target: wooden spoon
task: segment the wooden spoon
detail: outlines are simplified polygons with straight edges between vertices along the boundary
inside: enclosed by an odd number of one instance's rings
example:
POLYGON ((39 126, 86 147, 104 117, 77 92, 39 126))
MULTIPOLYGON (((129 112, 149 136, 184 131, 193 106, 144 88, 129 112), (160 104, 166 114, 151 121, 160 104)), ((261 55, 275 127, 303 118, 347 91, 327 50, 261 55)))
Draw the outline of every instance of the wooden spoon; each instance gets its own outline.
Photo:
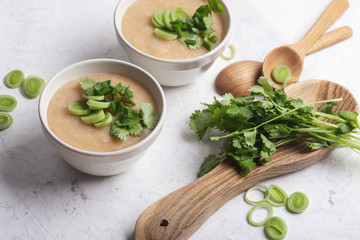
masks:
POLYGON ((348 8, 349 4, 347 0, 333 0, 317 21, 308 32, 300 41, 295 44, 284 46, 279 47, 272 50, 266 57, 263 64, 262 69, 263 75, 272 80, 271 74, 275 67, 281 64, 288 66, 291 71, 293 77, 299 78, 302 71, 304 59, 305 55, 307 51, 314 43, 348 8))
MULTIPOLYGON (((215 86, 218 93, 222 95, 226 93, 232 93, 236 97, 251 94, 248 90, 250 87, 257 84, 257 79, 261 76, 262 66, 262 62, 252 61, 238 61, 224 68, 218 75, 215 81, 215 86)), ((349 38, 354 34, 351 28, 347 26, 342 27, 322 35, 312 46, 311 48, 307 50, 306 55, 310 54, 328 47, 345 40, 349 38)), ((293 82, 288 82, 287 87, 293 82)))
MULTIPOLYGON (((300 170, 318 161, 327 155, 333 149, 327 148, 323 148, 312 152, 302 143, 298 143, 279 148, 276 153, 272 156, 271 161, 263 166, 254 168, 246 177, 241 177, 231 162, 227 160, 222 163, 210 172, 204 176, 178 190, 173 192, 159 200, 146 209, 139 217, 136 223, 135 234, 135 240, 181 240, 189 238, 210 216, 229 200, 260 182, 266 179, 300 170)), ((338 98, 344 98, 334 110, 345 109, 352 111, 357 111, 358 107, 357 103, 353 95, 345 88, 335 83, 323 80, 308 80, 292 85, 286 90, 288 95, 297 98, 301 98, 307 103, 319 100, 338 98)))

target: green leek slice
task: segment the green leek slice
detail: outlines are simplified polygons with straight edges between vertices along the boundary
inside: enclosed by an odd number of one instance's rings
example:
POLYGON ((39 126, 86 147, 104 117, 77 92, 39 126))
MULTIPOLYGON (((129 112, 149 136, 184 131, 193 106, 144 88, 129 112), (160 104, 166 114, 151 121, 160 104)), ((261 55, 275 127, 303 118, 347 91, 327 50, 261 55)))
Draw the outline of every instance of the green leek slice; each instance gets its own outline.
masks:
POLYGON ((261 226, 265 224, 270 217, 272 217, 273 213, 273 209, 272 206, 266 203, 261 203, 253 206, 248 214, 248 220, 251 225, 256 226, 261 226), (266 208, 268 212, 268 214, 266 218, 262 221, 258 222, 255 222, 252 217, 254 211, 258 209, 259 208, 266 208))
POLYGON ((105 109, 110 107, 111 103, 112 102, 103 102, 90 99, 88 100, 87 100, 86 104, 88 105, 91 110, 100 110, 105 109))
POLYGON ((113 118, 112 119, 112 114, 108 112, 105 113, 105 118, 99 122, 95 123, 94 124, 95 127, 104 127, 111 123, 111 122, 113 118))
POLYGON ((12 116, 8 113, 4 112, 0 112, 0 131, 8 128, 12 125, 13 121, 13 120, 12 116))
POLYGON ((175 8, 171 10, 170 11, 170 17, 171 21, 174 21, 178 19, 185 19, 189 18, 189 15, 184 9, 180 8, 175 8))
POLYGON ((7 87, 12 88, 17 88, 21 86, 23 84, 24 80, 24 73, 20 70, 15 69, 17 70, 12 70, 12 71, 8 73, 5 79, 5 83, 7 87))
POLYGON ((17 101, 15 97, 8 95, 0 95, 0 111, 1 111, 9 112, 15 109, 17 105, 17 101))
POLYGON ((300 213, 304 212, 307 208, 309 204, 309 200, 307 196, 304 193, 300 192, 293 192, 289 197, 287 203, 287 209, 291 212, 296 213, 300 213))
POLYGON ((86 124, 93 124, 103 120, 105 118, 105 114, 103 110, 97 110, 99 111, 94 111, 91 113, 87 115, 82 116, 80 117, 82 121, 86 124))
POLYGON ((290 76, 291 78, 291 72, 289 68, 285 65, 279 64, 281 65, 276 66, 274 70, 272 72, 272 77, 276 82, 281 84, 285 82, 290 76))
POLYGON ((281 240, 285 238, 287 233, 287 225, 285 221, 281 218, 276 216, 269 218, 267 222, 266 221, 265 230, 266 234, 270 240, 281 240))
POLYGON ((179 36, 176 33, 165 30, 165 29, 156 28, 154 29, 154 33, 157 37, 167 40, 174 40, 179 36))
POLYGON ((170 16, 171 10, 168 10, 164 12, 164 16, 163 17, 165 26, 168 30, 172 31, 174 30, 172 26, 171 21, 172 21, 170 16))
POLYGON ((269 196, 269 197, 267 201, 270 205, 277 207, 285 206, 287 202, 288 196, 286 192, 283 189, 276 185, 270 185, 268 190, 269 196))
POLYGON ((164 12, 160 11, 156 12, 155 12, 152 17, 152 22, 155 27, 161 28, 165 28, 164 17, 164 12))
POLYGON ((84 98, 98 101, 101 101, 105 99, 105 96, 103 95, 100 96, 96 95, 93 96, 84 94, 83 95, 84 98))
POLYGON ((230 44, 229 47, 231 51, 231 55, 229 56, 225 56, 223 52, 221 55, 221 57, 226 60, 230 60, 234 58, 236 54, 236 49, 234 45, 230 44))
POLYGON ((22 86, 23 88, 23 90, 26 96, 30 98, 34 98, 38 96, 41 92, 45 85, 45 81, 41 78, 33 75, 29 75, 24 81, 22 86))
POLYGON ((244 196, 245 201, 250 204, 258 204, 266 202, 269 197, 268 191, 268 187, 264 185, 255 185, 247 190, 244 196), (248 196, 250 192, 255 191, 257 190, 264 190, 264 198, 258 201, 251 200, 248 196))
POLYGON ((87 104, 83 102, 79 101, 74 101, 76 102, 71 102, 68 106, 68 111, 71 113, 75 115, 80 115, 78 116, 86 115, 91 113, 91 110, 87 104))

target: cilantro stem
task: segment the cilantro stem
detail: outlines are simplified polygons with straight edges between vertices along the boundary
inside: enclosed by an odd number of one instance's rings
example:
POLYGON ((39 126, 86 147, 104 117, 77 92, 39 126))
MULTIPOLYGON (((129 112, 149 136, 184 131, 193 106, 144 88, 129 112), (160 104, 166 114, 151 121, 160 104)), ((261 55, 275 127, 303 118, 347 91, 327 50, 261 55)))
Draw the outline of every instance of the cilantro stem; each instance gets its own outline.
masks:
POLYGON ((246 132, 252 131, 264 125, 274 121, 283 117, 290 114, 291 113, 295 112, 301 108, 306 106, 310 106, 312 105, 325 103, 336 102, 342 101, 342 98, 336 98, 338 99, 334 99, 318 101, 302 105, 284 113, 278 116, 271 119, 260 124, 255 127, 246 129, 242 131, 235 131, 229 134, 224 135, 222 136, 210 137, 211 142, 212 141, 216 141, 224 138, 228 138, 235 137, 246 132))
POLYGON ((345 120, 337 116, 329 114, 322 112, 314 111, 317 116, 321 116, 331 120, 333 120, 337 122, 344 123, 342 122, 346 122, 345 120))

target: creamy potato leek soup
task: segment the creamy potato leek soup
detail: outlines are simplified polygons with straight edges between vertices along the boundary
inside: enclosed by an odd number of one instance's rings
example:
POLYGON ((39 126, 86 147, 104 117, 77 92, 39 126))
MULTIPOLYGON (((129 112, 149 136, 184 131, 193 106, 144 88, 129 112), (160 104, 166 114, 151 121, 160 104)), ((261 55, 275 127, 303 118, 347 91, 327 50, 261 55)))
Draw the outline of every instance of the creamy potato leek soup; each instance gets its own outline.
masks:
MULTIPOLYGON (((207 3, 203 0, 136 0, 126 11, 122 20, 122 33, 128 42, 137 49, 143 52, 156 57, 168 59, 187 59, 196 57, 206 53, 209 51, 204 47, 200 47, 195 49, 191 49, 183 44, 178 39, 172 40, 165 40, 154 35, 154 31, 155 27, 152 20, 153 14, 160 11, 164 12, 176 8, 180 8, 184 10, 190 18, 200 6, 201 6, 207 3)), ((225 30, 223 21, 221 15, 212 13, 213 23, 212 27, 215 31, 214 33, 217 37, 216 43, 210 45, 213 50, 223 39, 225 34, 225 30)))
MULTIPOLYGON (((130 90, 134 93, 132 99, 135 103, 134 109, 139 109, 142 103, 149 103, 155 108, 155 112, 157 112, 155 102, 148 90, 134 80, 124 76, 112 74, 100 73, 92 74, 68 82, 57 91, 52 98, 49 104, 47 112, 47 121, 52 132, 63 141, 74 147, 84 150, 95 152, 107 152, 120 150, 131 146, 139 142, 150 134, 151 130, 144 127, 140 136, 135 136, 131 135, 127 136, 125 141, 122 140, 109 134, 111 124, 109 124, 104 127, 96 127, 92 124, 86 124, 81 120, 80 116, 70 113, 68 109, 69 104, 75 101, 84 101, 83 95, 84 91, 80 86, 80 80, 85 79, 91 79, 102 82, 109 80, 111 80, 111 85, 115 85, 121 82, 122 86, 130 86, 130 90)), ((116 116, 114 116, 113 121, 115 121, 116 116)))

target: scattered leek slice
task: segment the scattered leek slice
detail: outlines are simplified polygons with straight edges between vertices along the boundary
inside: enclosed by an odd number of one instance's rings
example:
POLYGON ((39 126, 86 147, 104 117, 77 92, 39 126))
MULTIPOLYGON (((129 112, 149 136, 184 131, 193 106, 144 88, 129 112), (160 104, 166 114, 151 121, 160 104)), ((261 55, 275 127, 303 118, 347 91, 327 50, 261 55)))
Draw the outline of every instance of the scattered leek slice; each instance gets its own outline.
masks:
POLYGON ((285 221, 281 218, 276 216, 269 218, 267 222, 266 221, 265 229, 266 235, 272 240, 281 240, 285 238, 287 233, 287 225, 285 221))
POLYGON ((236 49, 234 45, 230 44, 229 47, 231 51, 231 55, 229 56, 225 56, 223 52, 221 55, 221 57, 226 60, 230 60, 234 58, 236 54, 236 49))
POLYGON ((268 191, 268 187, 264 185, 255 185, 247 190, 244 196, 245 201, 250 204, 258 204, 266 202, 269 197, 268 191), (250 200, 248 196, 249 193, 257 190, 264 190, 264 198, 262 200, 258 201, 250 200))
POLYGON ((8 95, 0 95, 0 111, 1 111, 9 112, 15 109, 17 105, 17 101, 15 97, 8 95))
POLYGON ((288 197, 287 193, 281 188, 279 186, 275 185, 270 185, 268 192, 269 198, 268 196, 267 202, 271 205, 276 207, 280 207, 286 205, 288 197))
POLYGON ((68 108, 69 112, 75 115, 80 115, 78 116, 86 115, 91 113, 91 111, 89 107, 86 103, 78 101, 74 101, 76 102, 71 102, 68 106, 68 108))
POLYGON ((287 203, 287 209, 291 212, 296 213, 300 213, 304 212, 307 208, 309 204, 309 200, 307 196, 304 193, 300 192, 293 192, 289 197, 287 203))
POLYGON ((15 69, 17 70, 12 70, 12 71, 8 73, 5 79, 5 85, 10 88, 17 88, 21 86, 23 84, 24 80, 24 73, 20 70, 19 70, 15 69))
POLYGON ((89 124, 93 124, 103 120, 105 118, 105 114, 103 110, 97 110, 99 111, 94 111, 91 113, 87 115, 81 116, 81 119, 84 123, 89 124))
POLYGON ((34 98, 38 96, 41 92, 44 86, 45 86, 45 81, 41 78, 33 75, 29 75, 24 81, 23 85, 22 85, 25 95, 30 98, 34 98))
POLYGON ((110 112, 106 112, 105 114, 105 118, 99 122, 95 123, 94 124, 95 127, 104 127, 111 123, 111 122, 113 118, 111 113, 110 112))
POLYGON ((276 66, 274 70, 272 72, 272 78, 278 83, 283 84, 287 79, 291 77, 291 72, 289 68, 285 65, 279 64, 281 65, 276 66))
POLYGON ((257 204, 253 206, 248 214, 248 220, 251 225, 256 226, 260 226, 264 225, 273 214, 273 210, 272 206, 266 203, 260 203, 262 204, 257 204), (258 209, 259 208, 266 208, 268 210, 268 214, 267 216, 264 220, 259 222, 255 222, 252 217, 254 211, 258 209))
POLYGON ((9 113, 5 112, 0 112, 0 131, 8 128, 12 125, 13 121, 13 120, 12 116, 9 113))

